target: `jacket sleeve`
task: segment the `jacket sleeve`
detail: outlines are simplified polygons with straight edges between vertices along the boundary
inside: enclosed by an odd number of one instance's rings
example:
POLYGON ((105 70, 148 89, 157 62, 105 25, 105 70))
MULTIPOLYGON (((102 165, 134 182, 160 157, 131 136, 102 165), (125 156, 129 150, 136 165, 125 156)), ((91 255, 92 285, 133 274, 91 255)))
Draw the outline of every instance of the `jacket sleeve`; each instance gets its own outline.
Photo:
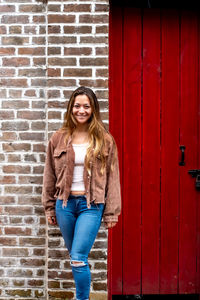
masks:
POLYGON ((53 147, 51 139, 50 138, 48 145, 46 153, 46 158, 45 162, 43 180, 42 199, 42 204, 43 204, 46 216, 55 216, 55 204, 56 200, 54 196, 56 192, 56 182, 55 167, 53 157, 53 147))
POLYGON ((106 198, 106 202, 104 213, 104 221, 107 222, 117 222, 118 220, 118 216, 120 215, 121 211, 121 194, 120 179, 119 168, 118 153, 116 145, 112 145, 108 158, 108 166, 107 177, 106 198))

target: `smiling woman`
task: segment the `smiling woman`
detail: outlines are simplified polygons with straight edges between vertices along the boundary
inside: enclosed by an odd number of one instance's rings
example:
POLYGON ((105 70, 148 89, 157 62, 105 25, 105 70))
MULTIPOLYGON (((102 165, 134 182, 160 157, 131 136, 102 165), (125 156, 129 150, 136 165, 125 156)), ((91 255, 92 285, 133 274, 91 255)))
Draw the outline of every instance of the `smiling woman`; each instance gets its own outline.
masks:
POLYGON ((76 96, 73 109, 73 115, 79 125, 87 124, 85 123, 88 121, 92 114, 92 111, 89 99, 87 96, 88 95, 80 95, 76 96))
POLYGON ((80 87, 72 93, 69 101, 62 128, 53 134, 48 145, 44 172, 43 189, 43 195, 42 199, 46 215, 50 224, 54 225, 58 224, 70 255, 71 265, 76 287, 76 300, 83 300, 89 299, 91 279, 88 261, 88 256, 100 227, 103 215, 106 228, 111 228, 116 225, 121 209, 121 198, 118 157, 116 144, 111 134, 106 130, 100 117, 99 104, 95 94, 91 89, 84 87, 80 87))

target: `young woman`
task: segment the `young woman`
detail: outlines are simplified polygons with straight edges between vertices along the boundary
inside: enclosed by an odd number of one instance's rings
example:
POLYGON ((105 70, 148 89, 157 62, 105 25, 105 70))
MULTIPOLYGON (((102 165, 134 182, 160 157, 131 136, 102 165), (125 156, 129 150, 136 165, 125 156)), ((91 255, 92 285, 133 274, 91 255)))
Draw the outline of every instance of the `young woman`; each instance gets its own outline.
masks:
POLYGON ((70 260, 76 288, 76 300, 83 300, 89 299, 91 278, 88 262, 88 255, 92 247, 101 224, 102 216, 104 217, 104 221, 106 228, 111 228, 116 225, 121 209, 121 200, 118 157, 116 144, 112 136, 105 128, 100 117, 99 104, 95 94, 91 89, 84 87, 79 87, 72 94, 69 101, 62 128, 55 132, 50 139, 48 145, 44 171, 42 200, 48 221, 52 225, 58 224, 70 255, 70 260))

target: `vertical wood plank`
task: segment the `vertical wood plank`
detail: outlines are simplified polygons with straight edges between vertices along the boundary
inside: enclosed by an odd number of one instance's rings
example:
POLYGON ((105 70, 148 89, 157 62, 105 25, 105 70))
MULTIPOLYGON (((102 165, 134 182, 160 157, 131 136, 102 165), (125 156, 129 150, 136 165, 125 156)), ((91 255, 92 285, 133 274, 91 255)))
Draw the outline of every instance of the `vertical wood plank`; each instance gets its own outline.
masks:
POLYGON ((179 15, 177 11, 165 10, 162 13, 162 86, 161 109, 162 113, 161 118, 161 199, 161 227, 160 270, 160 294, 176 294, 178 290, 178 216, 179 194, 179 112, 179 29, 179 15))
MULTIPOLYGON (((197 268, 196 287, 196 294, 197 292, 200 296, 200 193, 198 190, 197 195, 197 255, 196 253, 197 259, 197 268)), ((199 153, 200 149, 200 58, 198 55, 198 151, 197 149, 198 157, 198 169, 200 169, 200 157, 199 153)), ((200 18, 199 14, 197 15, 198 21, 198 53, 200 53, 200 18)))
POLYGON ((127 294, 131 295, 136 294, 140 294, 141 290, 141 230, 140 226, 141 220, 141 66, 141 10, 129 7, 126 7, 124 13, 124 49, 123 53, 124 61, 123 77, 124 92, 123 107, 124 139, 123 141, 124 147, 123 151, 124 155, 123 182, 124 197, 123 216, 124 216, 123 223, 123 294, 127 294))
POLYGON ((199 154, 198 143, 197 121, 198 115, 197 89, 198 87, 197 75, 198 61, 198 51, 197 34, 198 30, 197 23, 197 17, 193 11, 183 11, 181 18, 181 109, 180 145, 181 144, 186 146, 185 155, 186 163, 184 167, 180 167, 180 226, 179 249, 179 293, 195 293, 196 287, 196 267, 197 231, 197 193, 194 184, 194 180, 188 173, 188 169, 196 169, 198 162, 197 158, 199 154))
POLYGON ((143 169, 142 180, 142 292, 145 294, 155 294, 159 293, 159 246, 160 232, 159 228, 160 222, 160 10, 145 10, 143 18, 143 89, 143 154, 142 165, 143 169))
MULTIPOLYGON (((123 138, 122 101, 122 36, 122 10, 120 6, 115 5, 111 6, 112 14, 110 14, 109 39, 109 45, 110 43, 109 52, 109 120, 109 128, 111 133, 114 137, 118 146, 119 157, 120 165, 120 174, 122 190, 122 200, 123 198, 123 186, 122 182, 123 174, 122 172, 123 168, 123 163, 122 158, 123 148, 122 142, 123 138)), ((108 248, 109 252, 108 254, 109 274, 109 295, 122 294, 122 231, 123 223, 122 225, 123 211, 123 202, 122 204, 122 214, 117 225, 114 229, 109 230, 108 248)))

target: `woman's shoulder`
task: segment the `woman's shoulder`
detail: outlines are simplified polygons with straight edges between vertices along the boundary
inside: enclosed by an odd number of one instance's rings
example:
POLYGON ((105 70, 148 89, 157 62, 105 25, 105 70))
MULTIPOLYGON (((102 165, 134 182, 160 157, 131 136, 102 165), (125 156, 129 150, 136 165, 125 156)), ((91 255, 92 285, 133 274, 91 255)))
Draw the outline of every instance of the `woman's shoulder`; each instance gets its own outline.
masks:
POLYGON ((57 144, 59 140, 65 137, 67 133, 65 129, 64 131, 62 128, 60 128, 51 135, 50 140, 53 144, 57 144))
POLYGON ((109 148, 115 146, 113 145, 117 145, 116 144, 115 140, 111 133, 107 130, 106 129, 104 133, 105 141, 106 143, 109 148))

